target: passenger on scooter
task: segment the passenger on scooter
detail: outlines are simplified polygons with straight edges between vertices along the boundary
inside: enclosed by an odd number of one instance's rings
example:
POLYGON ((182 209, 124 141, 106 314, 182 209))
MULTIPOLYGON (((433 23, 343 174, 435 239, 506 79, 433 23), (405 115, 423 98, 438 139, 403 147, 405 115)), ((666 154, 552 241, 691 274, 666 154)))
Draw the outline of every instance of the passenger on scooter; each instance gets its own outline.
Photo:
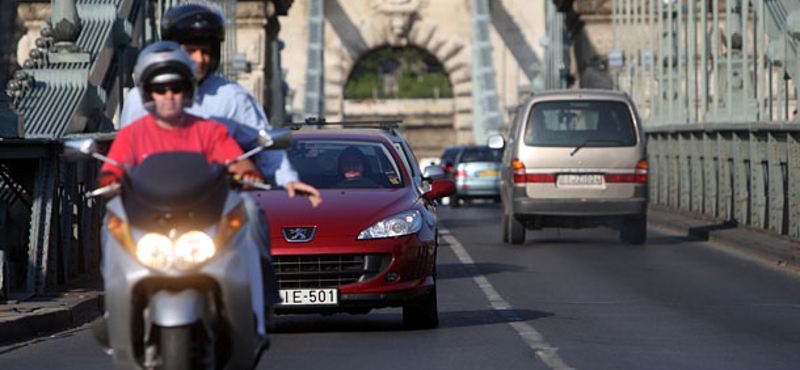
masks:
MULTIPOLYGON (((142 162, 148 155, 168 151, 192 151, 204 154, 209 162, 224 163, 241 155, 243 151, 230 135, 224 125, 212 119, 201 118, 184 111, 184 108, 191 105, 193 95, 197 88, 197 71, 194 61, 176 42, 162 41, 149 46, 141 52, 134 70, 137 88, 147 114, 121 129, 111 146, 107 157, 132 168, 142 162)), ((252 230, 259 241, 265 289, 265 303, 269 308, 280 301, 269 250, 269 231, 263 212, 248 194, 242 193, 248 216, 254 221, 252 230)), ((262 177, 251 161, 245 159, 230 166, 229 170, 247 181, 262 182, 262 177)), ((124 170, 106 162, 101 168, 99 183, 103 186, 119 181, 124 170)), ((272 325, 268 316, 266 325, 272 325)))
MULTIPOLYGON (((170 8, 163 17, 160 28, 162 39, 179 43, 195 62, 199 81, 193 104, 186 111, 197 116, 216 120, 224 124, 230 134, 245 151, 250 150, 257 145, 258 131, 271 128, 265 113, 255 98, 245 89, 236 83, 214 74, 220 64, 221 44, 225 39, 224 18, 220 9, 212 3, 205 4, 183 4, 170 8)), ((300 181, 296 172, 288 160, 285 151, 263 151, 254 157, 257 167, 266 179, 274 179, 274 183, 285 188, 289 197, 294 197, 296 193, 306 195, 314 208, 323 201, 317 188, 300 181)), ((121 115, 121 127, 125 126, 147 113, 137 92, 138 87, 130 90, 121 115)))
MULTIPOLYGON (((151 45, 142 51, 135 68, 136 82, 149 113, 120 130, 109 151, 108 157, 131 168, 136 167, 148 156, 156 153, 170 151, 189 151, 203 153, 209 162, 223 164, 241 155, 243 151, 228 133, 226 127, 220 123, 210 119, 204 119, 184 112, 184 107, 191 104, 193 95, 197 88, 196 67, 190 57, 177 43, 166 41, 151 45)), ((250 181, 263 182, 260 175, 251 161, 245 160, 230 165, 229 170, 250 181)), ((119 181, 124 170, 106 162, 102 167, 100 181, 101 185, 119 181)))

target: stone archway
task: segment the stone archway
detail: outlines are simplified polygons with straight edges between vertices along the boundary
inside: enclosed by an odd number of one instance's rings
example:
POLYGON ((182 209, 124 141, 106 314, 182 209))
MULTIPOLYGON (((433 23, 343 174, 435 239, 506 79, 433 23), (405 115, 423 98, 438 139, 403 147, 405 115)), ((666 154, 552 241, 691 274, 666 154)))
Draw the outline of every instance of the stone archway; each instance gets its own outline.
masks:
POLYGON ((472 137, 472 106, 471 57, 469 44, 457 35, 448 35, 438 31, 435 23, 418 19, 416 13, 398 15, 387 12, 380 17, 367 21, 356 27, 351 24, 341 25, 334 12, 327 14, 327 19, 334 29, 341 28, 348 28, 348 37, 340 37, 326 47, 325 52, 326 75, 325 80, 326 116, 332 119, 342 118, 344 114, 344 89, 350 74, 359 59, 373 50, 383 47, 416 47, 436 57, 443 66, 451 84, 453 94, 452 105, 452 125, 450 129, 456 131, 455 141, 459 143, 468 142, 472 137))

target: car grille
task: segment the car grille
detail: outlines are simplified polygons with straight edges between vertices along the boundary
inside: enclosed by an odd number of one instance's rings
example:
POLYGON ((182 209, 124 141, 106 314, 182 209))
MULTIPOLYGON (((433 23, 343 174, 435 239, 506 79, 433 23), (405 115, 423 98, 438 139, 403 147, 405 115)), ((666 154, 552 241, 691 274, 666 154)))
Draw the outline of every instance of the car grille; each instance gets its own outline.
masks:
POLYGON ((300 288, 328 288, 364 282, 377 276, 388 268, 392 259, 392 254, 332 254, 328 255, 294 255, 274 256, 273 264, 279 281, 279 287, 283 289, 300 288))

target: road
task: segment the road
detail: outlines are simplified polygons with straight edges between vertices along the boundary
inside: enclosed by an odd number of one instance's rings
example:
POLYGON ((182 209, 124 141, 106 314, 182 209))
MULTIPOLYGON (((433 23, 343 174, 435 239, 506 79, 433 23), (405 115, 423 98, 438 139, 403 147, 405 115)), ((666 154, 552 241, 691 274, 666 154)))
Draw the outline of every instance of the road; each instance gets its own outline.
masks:
MULTIPOLYGON (((752 261, 707 244, 651 229, 646 247, 619 244, 616 232, 606 229, 530 231, 525 245, 499 244, 500 209, 498 205, 466 205, 456 211, 447 207, 440 208, 443 230, 438 260, 440 327, 434 330, 403 331, 399 309, 378 310, 367 315, 305 316, 280 316, 272 347, 261 360, 258 369, 415 369, 576 369, 607 370, 630 369, 726 369, 797 369, 800 365, 800 276, 752 261)), ((111 363, 95 343, 87 326, 48 337, 0 348, 0 369, 109 369, 111 363)))

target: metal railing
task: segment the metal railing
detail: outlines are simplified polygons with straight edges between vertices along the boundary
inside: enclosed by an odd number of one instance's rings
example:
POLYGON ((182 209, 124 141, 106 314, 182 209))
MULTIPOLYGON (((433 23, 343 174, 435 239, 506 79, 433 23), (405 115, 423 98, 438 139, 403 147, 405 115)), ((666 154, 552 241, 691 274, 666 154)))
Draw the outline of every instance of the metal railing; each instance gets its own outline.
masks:
POLYGON ((770 123, 728 124, 712 123, 690 126, 684 125, 662 126, 648 131, 647 147, 650 166, 650 201, 676 209, 702 214, 715 219, 732 220, 740 224, 766 229, 795 238, 800 238, 800 138, 800 125, 770 123))
POLYGON ((797 91, 800 66, 797 44, 800 39, 800 0, 614 0, 612 10, 615 55, 625 55, 624 62, 616 71, 616 86, 631 95, 645 118, 650 176, 650 201, 671 208, 769 230, 800 239, 800 125, 796 125, 797 91))
POLYGON ((648 125, 712 122, 763 122, 796 120, 793 114, 797 106, 797 85, 795 81, 800 77, 797 44, 800 39, 800 0, 614 0, 612 9, 614 42, 615 51, 624 53, 624 65, 616 71, 617 86, 632 96, 645 117, 648 125))

